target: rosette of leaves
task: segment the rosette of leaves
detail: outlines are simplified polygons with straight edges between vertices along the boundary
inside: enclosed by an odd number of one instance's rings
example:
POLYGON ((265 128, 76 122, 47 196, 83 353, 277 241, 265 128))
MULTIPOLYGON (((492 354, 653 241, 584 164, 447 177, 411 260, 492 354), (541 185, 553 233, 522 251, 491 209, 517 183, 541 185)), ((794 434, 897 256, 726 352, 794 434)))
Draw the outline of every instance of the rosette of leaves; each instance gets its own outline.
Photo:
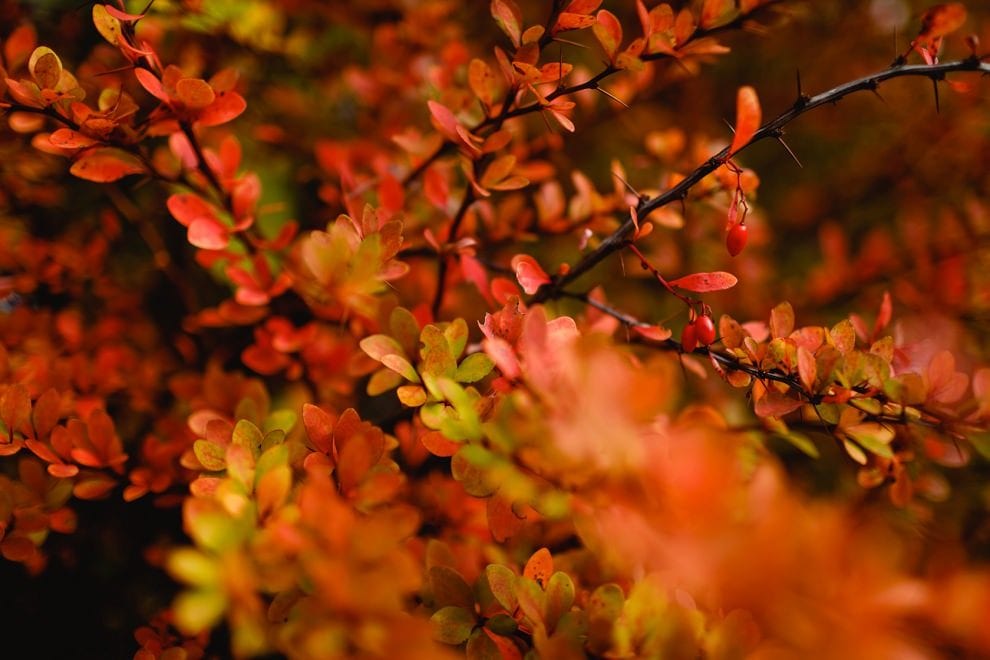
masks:
POLYGON ((449 440, 458 441, 477 440, 482 436, 481 417, 484 401, 476 389, 466 385, 480 381, 491 372, 494 362, 484 353, 479 352, 464 356, 468 340, 468 325, 461 317, 449 323, 429 324, 420 330, 412 314, 403 308, 396 308, 390 316, 390 334, 370 335, 359 343, 365 353, 382 364, 383 368, 372 375, 368 385, 368 394, 377 395, 397 387, 397 396, 404 405, 420 409, 420 417, 428 428, 439 431, 449 440))
POLYGON ((540 548, 529 558, 521 576, 503 564, 489 564, 471 586, 453 565, 452 557, 447 558, 435 548, 428 555, 428 578, 426 600, 435 610, 431 618, 434 638, 443 643, 454 645, 466 644, 467 658, 519 658, 532 649, 542 657, 579 657, 589 631, 587 612, 575 608, 576 590, 573 580, 566 572, 554 571, 552 556, 547 548, 540 548))
POLYGON ((304 460, 304 468, 309 469, 321 469, 333 474, 341 494, 359 510, 366 511, 377 505, 391 500, 406 479, 389 453, 398 445, 394 437, 385 434, 381 429, 366 421, 362 421, 354 409, 349 408, 336 417, 316 405, 304 404, 303 409, 303 420, 307 435, 313 450, 304 460))
POLYGON ((388 282, 405 274, 409 265, 395 258, 402 246, 402 221, 388 216, 383 210, 376 211, 370 206, 366 206, 359 221, 342 214, 323 231, 313 231, 302 241, 301 254, 303 264, 310 276, 297 282, 301 294, 315 307, 328 307, 333 314, 351 311, 373 318, 377 309, 376 297, 388 289, 388 282))

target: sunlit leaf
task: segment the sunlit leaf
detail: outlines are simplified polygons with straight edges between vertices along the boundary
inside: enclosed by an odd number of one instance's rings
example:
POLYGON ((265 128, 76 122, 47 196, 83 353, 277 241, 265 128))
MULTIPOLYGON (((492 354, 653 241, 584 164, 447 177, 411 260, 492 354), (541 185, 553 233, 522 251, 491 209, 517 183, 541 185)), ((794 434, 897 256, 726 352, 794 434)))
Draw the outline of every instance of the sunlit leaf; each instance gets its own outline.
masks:
POLYGON ((694 292, 706 292, 724 290, 735 286, 738 281, 736 277, 730 273, 718 271, 719 272, 697 273, 692 274, 673 280, 669 281, 669 285, 694 292))
POLYGON ((82 179, 97 182, 112 182, 129 175, 146 173, 146 168, 138 158, 122 150, 110 147, 97 147, 84 152, 75 160, 70 169, 72 174, 82 179))
POLYGON ((729 150, 730 155, 735 154, 739 149, 748 144, 759 128, 762 120, 762 113, 756 91, 751 86, 744 86, 738 89, 737 98, 735 132, 729 150))

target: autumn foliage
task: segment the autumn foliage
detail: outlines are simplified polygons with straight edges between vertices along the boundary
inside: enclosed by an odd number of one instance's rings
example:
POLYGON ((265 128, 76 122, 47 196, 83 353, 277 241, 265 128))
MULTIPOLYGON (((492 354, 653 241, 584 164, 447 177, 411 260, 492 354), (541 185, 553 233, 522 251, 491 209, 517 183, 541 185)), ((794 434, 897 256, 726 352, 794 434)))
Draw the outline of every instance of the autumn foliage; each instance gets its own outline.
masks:
MULTIPOLYGON (((107 623, 129 647, 94 651, 93 657, 472 658, 932 658, 990 656, 990 267, 990 184, 986 138, 990 131, 990 9, 956 3, 765 0, 522 0, 381 2, 167 0, 86 4, 3 1, 0 5, 0 549, 10 606, 57 571, 97 571, 119 617, 107 623), (75 538, 106 543, 106 562, 82 568, 75 538), (146 538, 133 555, 112 560, 114 538, 146 538), (152 582, 133 603, 122 584, 152 582)), ((44 658, 44 638, 5 628, 5 648, 44 658)), ((43 598, 70 598, 68 579, 43 598)))

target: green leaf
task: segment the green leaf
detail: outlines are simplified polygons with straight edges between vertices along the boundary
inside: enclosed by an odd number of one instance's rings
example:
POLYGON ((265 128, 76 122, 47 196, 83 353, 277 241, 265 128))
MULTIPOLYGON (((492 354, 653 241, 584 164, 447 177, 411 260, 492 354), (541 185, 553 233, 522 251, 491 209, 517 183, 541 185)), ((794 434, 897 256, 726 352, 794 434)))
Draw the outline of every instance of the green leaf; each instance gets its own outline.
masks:
POLYGON ((611 583, 600 586, 593 592, 588 602, 586 609, 589 619, 605 619, 612 621, 618 618, 622 611, 625 599, 624 593, 619 585, 611 583))
POLYGON ((265 420, 262 429, 266 434, 274 430, 281 430, 288 433, 294 428, 298 420, 298 416, 295 411, 288 409, 281 409, 271 412, 265 420))
POLYGON ((876 422, 866 422, 842 429, 850 438, 863 448, 872 453, 885 458, 893 458, 893 452, 889 445, 895 434, 893 429, 884 426, 876 422))
POLYGON ((512 635, 518 631, 518 626, 516 620, 507 614, 503 613, 498 613, 491 617, 486 622, 484 626, 496 634, 504 636, 508 636, 512 635))
POLYGON ((190 636, 196 635, 215 626, 224 614, 227 606, 227 599, 224 593, 214 590, 183 591, 176 599, 173 605, 175 627, 183 633, 190 636))
POLYGON ((809 457, 817 459, 820 455, 817 447, 811 439, 805 435, 788 430, 788 431, 777 433, 776 435, 790 444, 809 457))
POLYGON ((374 372, 369 380, 366 391, 369 396, 376 396, 396 388, 406 381, 401 375, 390 369, 384 368, 374 372))
MULTIPOLYGON (((467 458, 471 454, 465 450, 472 449, 470 445, 463 448, 451 458, 451 472, 454 479, 460 482, 466 492, 476 497, 487 497, 496 491, 498 486, 490 483, 485 470, 467 458)), ((479 446, 475 449, 482 450, 479 446)))
POLYGON ((471 588, 458 571, 447 566, 432 566, 428 572, 430 588, 434 598, 434 605, 438 607, 453 606, 464 608, 469 611, 473 611, 475 602, 471 588))
POLYGON ((189 499, 184 506, 183 512, 184 528, 198 546, 219 553, 231 547, 238 545, 243 539, 246 533, 245 526, 239 521, 232 518, 216 501, 204 499, 189 499))
POLYGON ((490 564, 485 568, 484 576, 493 595, 498 603, 509 613, 513 613, 518 605, 515 589, 516 574, 506 566, 498 564, 490 564))
POLYGON ((544 623, 544 613, 546 605, 546 595, 538 583, 531 579, 524 576, 516 576, 515 583, 515 589, 519 607, 527 618, 534 624, 544 623))
POLYGON ((466 660, 505 660, 498 646, 484 630, 480 629, 472 632, 465 651, 466 660))
POLYGON ((977 452, 986 460, 990 460, 990 433, 986 432, 982 433, 976 433, 967 437, 969 441, 977 452))
POLYGON ((448 325, 444 330, 444 335, 446 338, 452 354, 455 359, 462 355, 467 343, 469 333, 466 321, 462 318, 457 318, 448 325))
POLYGON ((283 444, 279 444, 266 449, 261 455, 258 460, 255 469, 257 479, 259 479, 266 473, 274 468, 288 465, 289 461, 289 449, 287 445, 283 444))
POLYGON ((545 613, 546 625, 549 631, 553 631, 560 617, 572 607, 575 597, 575 586, 569 575, 559 570, 551 576, 546 586, 546 608, 545 613))
POLYGON ((479 381, 490 373, 494 366, 493 360, 485 353, 480 352, 471 354, 464 359, 457 368, 453 379, 462 383, 473 383, 479 381))
POLYGON ((226 469, 226 447, 205 439, 199 439, 194 442, 193 449, 196 458, 205 469, 211 471, 218 471, 226 469))
POLYGON ((262 453, 273 447, 285 444, 286 434, 282 429, 274 429, 265 434, 261 444, 260 450, 262 453))
POLYGON ((399 374, 405 379, 414 383, 420 383, 421 380, 416 370, 410 362, 402 356, 395 354, 390 354, 382 357, 381 362, 387 368, 399 374))
POLYGON ((166 561, 166 567, 169 573, 178 580, 186 584, 205 587, 219 585, 221 580, 221 573, 219 561, 194 548, 185 547, 176 549, 170 553, 166 561))
POLYGON ((264 436, 259 428, 249 420, 242 419, 237 422, 234 428, 232 435, 232 444, 243 447, 249 450, 254 454, 259 451, 264 440, 264 436))
POLYGON ((457 367, 455 357, 449 344, 443 332, 436 325, 427 325, 422 331, 420 339, 423 347, 420 349, 422 373, 437 377, 443 377, 450 378, 454 376, 457 367))
POLYGON ((476 622, 474 615, 461 607, 447 606, 434 613, 430 619, 434 639, 440 642, 453 645, 459 645, 468 639, 476 622))

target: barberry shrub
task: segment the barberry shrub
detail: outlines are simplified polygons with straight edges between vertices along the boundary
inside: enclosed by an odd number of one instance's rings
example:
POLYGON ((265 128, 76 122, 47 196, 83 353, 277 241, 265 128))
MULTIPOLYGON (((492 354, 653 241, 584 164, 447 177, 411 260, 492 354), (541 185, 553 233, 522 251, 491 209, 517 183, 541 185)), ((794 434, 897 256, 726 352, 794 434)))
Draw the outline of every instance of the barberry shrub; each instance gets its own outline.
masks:
POLYGON ((913 1, 688 0, 398 1, 371 2, 172 0, 86 4, 0 1, 0 218, 0 544, 9 610, 33 598, 24 618, 8 613, 4 647, 42 658, 55 642, 21 621, 72 632, 60 657, 202 658, 207 657, 568 658, 975 657, 990 654, 990 488, 989 199, 987 136, 990 131, 990 11, 980 3, 925 6, 913 1), (81 604, 72 579, 98 584, 81 604))

